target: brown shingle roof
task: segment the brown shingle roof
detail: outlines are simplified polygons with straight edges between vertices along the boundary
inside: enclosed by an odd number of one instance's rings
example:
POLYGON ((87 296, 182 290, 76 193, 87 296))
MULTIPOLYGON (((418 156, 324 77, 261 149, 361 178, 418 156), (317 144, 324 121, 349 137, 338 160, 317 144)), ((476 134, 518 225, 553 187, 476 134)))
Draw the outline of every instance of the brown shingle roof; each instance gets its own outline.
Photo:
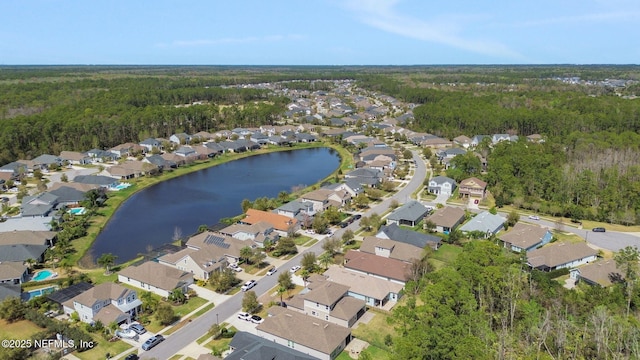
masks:
POLYGON ((39 231, 24 230, 20 231, 16 231, 4 232, 0 233, 0 245, 26 244, 39 245, 44 245, 55 237, 57 233, 50 231, 39 231))
POLYGON ((580 276, 589 282, 600 285, 604 287, 609 286, 615 281, 624 280, 624 274, 619 270, 615 261, 613 260, 605 260, 603 259, 583 266, 579 268, 580 276))
POLYGON ((368 236, 364 238, 359 251, 372 254, 376 254, 376 246, 385 249, 391 249, 390 258, 408 262, 412 259, 422 256, 422 248, 409 244, 387 239, 380 238, 373 236, 368 236))
POLYGON ((467 187, 479 189, 485 189, 487 185, 487 183, 475 177, 471 177, 463 180, 460 182, 459 187, 467 187))
POLYGON ((379 275, 385 277, 401 281, 406 281, 410 264, 399 260, 387 258, 359 251, 350 250, 345 255, 346 262, 345 267, 351 269, 371 274, 379 275))
POLYGON ((351 333, 350 329, 316 318, 312 317, 287 309, 275 309, 273 307, 269 309, 272 316, 267 317, 263 322, 256 327, 257 332, 264 332, 305 346, 326 354, 330 354, 343 343, 343 342, 351 333))
POLYGON ((266 222, 272 225, 275 229, 286 232, 290 230, 289 229, 297 224, 297 220, 281 215, 269 212, 252 209, 248 209, 245 217, 242 222, 250 224, 255 224, 259 222, 266 222))
POLYGON ((456 224, 463 220, 465 216, 465 211, 457 207, 452 207, 446 206, 442 208, 437 210, 431 215, 427 217, 426 221, 431 221, 438 226, 446 227, 451 228, 456 224))
POLYGON ((527 249, 542 242, 542 239, 548 230, 537 225, 532 225, 519 222, 508 232, 500 236, 499 239, 522 249, 527 249))
POLYGON ((543 267, 553 268, 570 262, 588 257, 597 255, 597 251, 588 246, 586 243, 555 243, 545 247, 527 252, 528 263, 534 268, 543 267))
POLYGON ((193 275, 187 272, 179 270, 175 268, 163 265, 153 261, 148 261, 137 266, 130 266, 119 272, 119 275, 137 280, 151 285, 164 290, 170 291, 186 284, 193 283, 193 275))
POLYGON ((348 286, 351 292, 371 297, 379 300, 384 298, 391 292, 398 294, 403 289, 403 285, 398 283, 363 274, 347 269, 336 266, 331 266, 324 274, 331 281, 348 286))
POLYGON ((306 300, 329 306, 335 303, 346 294, 349 289, 348 286, 343 285, 329 281, 323 282, 305 295, 306 300))
POLYGON ((97 301, 101 301, 111 299, 118 299, 124 297, 129 292, 133 292, 133 291, 121 285, 113 283, 107 282, 98 285, 86 291, 72 299, 72 301, 77 302, 88 307, 92 307, 97 301))

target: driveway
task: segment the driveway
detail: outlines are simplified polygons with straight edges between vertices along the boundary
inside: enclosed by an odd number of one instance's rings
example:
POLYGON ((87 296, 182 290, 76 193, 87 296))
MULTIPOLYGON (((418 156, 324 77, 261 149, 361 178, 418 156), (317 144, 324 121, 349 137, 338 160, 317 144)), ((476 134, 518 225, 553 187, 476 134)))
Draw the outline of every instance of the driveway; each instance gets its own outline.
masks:
MULTIPOLYGON (((235 317, 240 310, 243 293, 239 292, 221 303, 217 304, 215 308, 190 322, 181 329, 166 338, 166 340, 151 350, 144 353, 140 358, 147 359, 155 358, 160 359, 168 358, 199 338, 203 334, 207 332, 213 322, 226 320, 235 321, 231 317, 235 317)), ((402 203, 411 200, 411 194, 421 187, 426 175, 426 165, 416 150, 412 150, 416 166, 414 174, 406 186, 395 194, 373 207, 364 212, 363 216, 369 216, 374 213, 381 214, 388 209, 393 198, 402 203)), ((324 251, 322 247, 325 237, 323 239, 278 267, 279 271, 286 271, 295 265, 300 265, 300 261, 305 253, 312 252, 318 255, 324 251)), ((257 286, 253 289, 259 297, 268 291, 276 285, 278 276, 264 276, 259 279, 257 286)), ((356 231, 359 227, 359 219, 344 229, 338 229, 333 236, 340 238, 346 229, 356 231)), ((249 325, 244 323, 243 327, 249 325)))

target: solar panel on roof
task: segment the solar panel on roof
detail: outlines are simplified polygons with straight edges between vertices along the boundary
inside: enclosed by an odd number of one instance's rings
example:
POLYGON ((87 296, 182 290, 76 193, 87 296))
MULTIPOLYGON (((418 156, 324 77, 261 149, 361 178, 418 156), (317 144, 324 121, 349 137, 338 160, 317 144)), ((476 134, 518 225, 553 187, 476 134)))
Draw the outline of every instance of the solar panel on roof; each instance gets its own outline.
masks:
POLYGON ((209 235, 205 238, 204 242, 205 244, 209 244, 217 246, 226 249, 230 248, 230 244, 224 242, 225 238, 213 235, 209 235))

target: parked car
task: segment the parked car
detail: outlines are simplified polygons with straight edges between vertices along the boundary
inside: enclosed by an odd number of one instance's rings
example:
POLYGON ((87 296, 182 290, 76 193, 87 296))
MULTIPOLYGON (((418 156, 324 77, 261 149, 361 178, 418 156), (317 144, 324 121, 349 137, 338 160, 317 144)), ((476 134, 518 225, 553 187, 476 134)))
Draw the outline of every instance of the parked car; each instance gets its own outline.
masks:
POLYGON ((146 351, 151 349, 157 345, 161 342, 164 341, 164 337, 161 335, 155 335, 150 338, 142 345, 142 349, 146 351))
POLYGON ((137 354, 133 353, 128 355, 123 359, 128 360, 138 360, 139 358, 137 354))
POLYGON ((539 216, 534 215, 530 215, 528 218, 532 220, 538 220, 540 219, 539 216))
POLYGON ((340 226, 341 228, 345 228, 350 224, 347 222, 342 222, 341 224, 340 222, 340 226))
POLYGON ((276 301, 278 302, 273 303, 277 306, 283 307, 286 308, 287 306, 288 305, 284 302, 276 301))
POLYGON ((246 312, 240 312, 237 317, 242 320, 249 321, 251 320, 252 315, 246 312))
POLYGON ((138 323, 133 323, 135 324, 131 324, 128 328, 140 335, 146 333, 147 331, 142 325, 138 323))
POLYGON ((596 227, 591 230, 594 232, 606 232, 606 229, 603 227, 596 227))
POLYGON ((361 214, 357 214, 353 216, 353 220, 358 220, 362 218, 362 215, 361 214))
POLYGON ((290 270, 291 273, 295 273, 297 271, 301 269, 301 266, 297 265, 295 266, 293 266, 290 270))
POLYGON ((269 269, 266 273, 267 276, 270 276, 277 272, 277 269, 274 267, 273 267, 269 269))
POLYGON ((0 201, 3 202, 9 202, 9 198, 7 197, 0 197, 0 201))
POLYGON ((259 324, 263 322, 264 321, 263 318, 257 315, 253 315, 250 320, 252 323, 259 324))
POLYGON ((251 289, 252 288, 257 285, 257 282, 254 280, 250 280, 246 282, 241 288, 242 291, 247 291, 251 289))

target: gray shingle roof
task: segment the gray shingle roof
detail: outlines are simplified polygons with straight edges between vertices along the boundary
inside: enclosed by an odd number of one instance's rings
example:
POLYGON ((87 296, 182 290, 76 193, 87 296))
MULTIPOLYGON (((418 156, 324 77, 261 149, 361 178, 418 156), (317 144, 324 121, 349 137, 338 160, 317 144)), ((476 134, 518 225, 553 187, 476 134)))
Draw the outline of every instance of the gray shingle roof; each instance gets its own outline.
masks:
POLYGON ((387 218, 394 221, 407 220, 417 222, 426 215, 430 211, 427 207, 417 201, 413 200, 398 208, 390 214, 387 218))
POLYGON ((317 359, 311 356, 252 334, 247 332, 240 331, 236 333, 231 342, 229 347, 235 348, 234 352, 228 355, 225 359, 230 360, 312 360, 317 359))
POLYGON ((119 182, 119 180, 111 177, 99 175, 79 175, 73 178, 73 182, 96 185, 107 186, 119 182))
POLYGON ((424 234, 409 230, 402 229, 402 228, 395 224, 385 226, 381 227, 376 237, 385 238, 413 245, 424 249, 427 245, 433 246, 441 242, 441 238, 433 235, 424 234))
POLYGON ((39 259, 49 247, 45 245, 21 244, 14 244, 12 245, 0 245, 0 262, 7 261, 23 262, 28 259, 39 259))
POLYGON ((463 225, 460 229, 461 231, 468 232, 479 231, 487 233, 487 232, 496 233, 501 227, 502 229, 505 219, 498 215, 494 215, 487 211, 484 211, 473 218, 463 225))

